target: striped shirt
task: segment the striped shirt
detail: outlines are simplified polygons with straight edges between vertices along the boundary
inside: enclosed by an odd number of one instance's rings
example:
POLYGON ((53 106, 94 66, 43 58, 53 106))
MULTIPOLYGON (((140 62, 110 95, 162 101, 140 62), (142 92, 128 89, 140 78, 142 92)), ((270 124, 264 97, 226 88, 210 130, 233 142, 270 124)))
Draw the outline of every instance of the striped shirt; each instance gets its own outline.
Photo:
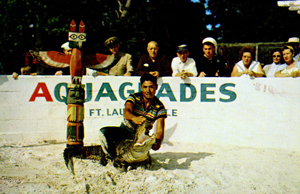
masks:
MULTIPOLYGON (((155 96, 150 105, 145 109, 144 101, 142 92, 138 92, 140 93, 135 93, 130 95, 126 100, 126 104, 128 101, 134 105, 133 112, 132 114, 136 116, 142 116, 146 118, 147 119, 146 124, 146 129, 149 130, 152 128, 154 123, 157 119, 162 117, 167 118, 167 111, 164 106, 162 102, 155 96)), ((123 123, 125 126, 133 130, 137 129, 136 128, 136 124, 132 121, 130 121, 124 118, 123 123)))

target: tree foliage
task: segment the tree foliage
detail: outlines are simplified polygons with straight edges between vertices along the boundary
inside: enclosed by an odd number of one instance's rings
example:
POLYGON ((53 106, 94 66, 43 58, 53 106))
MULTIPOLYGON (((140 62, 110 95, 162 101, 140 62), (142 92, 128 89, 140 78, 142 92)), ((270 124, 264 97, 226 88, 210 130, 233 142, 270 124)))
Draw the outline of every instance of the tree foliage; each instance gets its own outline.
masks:
POLYGON ((233 43, 237 42, 241 43, 246 42, 286 42, 290 36, 300 36, 300 33, 297 29, 300 23, 300 16, 295 12, 291 12, 287 8, 277 7, 277 1, 273 0, 253 0, 249 1, 231 0, 209 0, 208 7, 211 10, 212 14, 209 20, 213 27, 212 32, 223 42, 233 43), (222 24, 219 28, 214 27, 217 24, 222 24))
POLYGON ((59 46, 68 40, 69 24, 73 18, 78 25, 81 20, 86 24, 87 41, 85 47, 85 53, 109 53, 103 44, 104 40, 111 36, 118 36, 121 41, 122 50, 133 55, 135 65, 140 56, 146 52, 147 42, 154 40, 158 42, 160 47, 160 52, 165 54, 171 59, 175 54, 177 44, 188 44, 192 58, 201 54, 201 40, 207 36, 211 36, 218 39, 218 42, 257 42, 286 41, 289 36, 299 36, 297 29, 299 22, 299 15, 284 8, 277 7, 276 1, 270 0, 259 1, 255 0, 250 1, 230 0, 209 0, 208 5, 212 15, 206 15, 205 0, 201 0, 197 3, 193 3, 189 0, 132 0, 126 17, 120 17, 118 1, 114 0, 75 1, 67 0, 54 1, 24 0, 8 0, 0 2, 0 21, 1 25, 0 32, 0 61, 4 67, 7 74, 18 70, 24 63, 24 53, 30 50, 61 50, 59 46), (206 28, 206 24, 212 24, 211 31, 206 28))
POLYGON ((78 25, 81 19, 86 24, 87 41, 85 47, 85 52, 91 52, 106 53, 108 52, 103 45, 104 40, 111 36, 118 36, 121 41, 121 45, 123 50, 132 54, 134 59, 138 59, 140 55, 146 51, 146 45, 148 41, 153 40, 158 41, 162 51, 169 55, 174 54, 176 47, 178 43, 187 43, 194 44, 196 40, 190 37, 196 37, 198 42, 198 37, 206 31, 205 24, 205 9, 202 3, 195 4, 187 0, 159 1, 161 0, 133 0, 125 18, 119 18, 117 12, 119 5, 117 0, 95 0, 92 2, 86 0, 78 1, 65 0, 55 1, 21 0, 8 0, 0 2, 1 12, 0 20, 2 25, 0 46, 1 50, 0 60, 9 74, 12 71, 17 71, 24 63, 24 53, 30 49, 45 50, 61 50, 60 45, 67 41, 67 37, 69 29, 69 24, 73 18, 78 25))

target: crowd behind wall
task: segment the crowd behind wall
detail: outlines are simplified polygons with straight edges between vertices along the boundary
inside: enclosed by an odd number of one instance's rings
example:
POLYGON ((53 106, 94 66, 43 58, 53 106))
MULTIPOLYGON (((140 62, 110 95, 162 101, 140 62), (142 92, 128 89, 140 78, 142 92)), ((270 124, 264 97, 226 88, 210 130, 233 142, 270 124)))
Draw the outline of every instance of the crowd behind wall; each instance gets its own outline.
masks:
POLYGON ((218 46, 218 54, 224 57, 227 62, 228 65, 230 70, 231 71, 236 62, 240 61, 239 56, 239 52, 243 46, 250 46, 256 49, 256 57, 252 60, 258 61, 263 65, 270 64, 273 62, 272 59, 272 50, 276 48, 282 49, 282 47, 287 43, 285 42, 277 42, 275 43, 219 43, 218 46))
MULTIPOLYGON (((250 46, 256 49, 256 56, 254 60, 260 62, 262 66, 268 64, 272 63, 272 55, 271 51, 276 48, 281 49, 287 42, 273 42, 271 43, 218 43, 217 53, 221 56, 223 56, 227 62, 228 67, 230 72, 231 72, 234 66, 240 59, 239 53, 242 47, 246 46, 250 46)), ((32 57, 28 57, 29 53, 25 54, 25 65, 31 64, 32 68, 32 73, 37 71, 36 67, 37 63, 36 64, 32 61, 32 57)), ((138 53, 132 53, 128 52, 132 55, 133 61, 133 66, 135 69, 140 57, 141 53, 146 53, 146 47, 144 50, 138 53)), ((200 49, 194 50, 190 50, 191 55, 189 55, 193 58, 204 53, 200 49)), ((45 75, 54 75, 57 69, 54 68, 45 68, 45 75)), ((173 54, 167 54, 170 52, 166 52, 169 62, 176 56, 176 48, 175 47, 173 54)), ((159 53, 164 54, 165 49, 161 48, 159 53)), ((66 73, 68 70, 66 68, 66 73)), ((8 74, 7 72, 4 73, 8 74)), ((64 74, 67 75, 68 73, 64 74)))

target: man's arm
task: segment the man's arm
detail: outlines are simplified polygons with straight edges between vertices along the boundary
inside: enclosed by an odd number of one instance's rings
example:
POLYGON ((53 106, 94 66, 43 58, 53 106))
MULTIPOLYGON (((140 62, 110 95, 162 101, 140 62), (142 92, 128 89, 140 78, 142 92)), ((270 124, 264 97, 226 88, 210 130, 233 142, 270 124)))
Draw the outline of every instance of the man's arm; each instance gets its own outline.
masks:
POLYGON ((139 125, 143 124, 146 120, 146 118, 142 116, 136 116, 132 114, 134 108, 134 104, 130 102, 126 102, 125 105, 124 113, 123 115, 125 119, 132 121, 136 124, 140 124, 139 125))
POLYGON ((178 67, 178 62, 177 64, 176 58, 173 58, 171 64, 172 71, 172 75, 173 77, 177 76, 181 76, 181 74, 178 67))
POLYGON ((127 58, 126 59, 126 74, 125 72, 124 76, 131 76, 134 70, 132 64, 132 56, 130 54, 126 54, 127 58))
POLYGON ((158 150, 161 146, 162 140, 163 142, 164 135, 165 119, 166 118, 162 117, 158 119, 157 118, 156 134, 157 134, 156 138, 156 142, 157 143, 153 144, 152 149, 154 150, 158 150))
POLYGON ((246 71, 240 72, 238 70, 237 65, 235 65, 231 74, 231 77, 239 77, 247 72, 244 72, 246 71))
POLYGON ((171 76, 172 74, 172 69, 170 64, 166 56, 163 56, 161 59, 161 64, 159 65, 162 65, 162 69, 159 73, 159 75, 160 77, 165 76, 171 76))
POLYGON ((261 65, 259 64, 257 71, 258 72, 253 72, 255 77, 263 77, 265 75, 261 65))

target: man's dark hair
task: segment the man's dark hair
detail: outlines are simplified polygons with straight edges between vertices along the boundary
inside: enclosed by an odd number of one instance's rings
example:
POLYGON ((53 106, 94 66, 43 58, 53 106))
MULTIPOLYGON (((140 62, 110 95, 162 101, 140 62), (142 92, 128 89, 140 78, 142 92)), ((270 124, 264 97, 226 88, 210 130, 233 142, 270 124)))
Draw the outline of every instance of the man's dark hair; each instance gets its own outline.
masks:
POLYGON ((157 84, 157 78, 154 76, 150 74, 144 74, 142 77, 141 75, 140 82, 142 84, 146 81, 150 81, 154 83, 156 86, 157 84))

